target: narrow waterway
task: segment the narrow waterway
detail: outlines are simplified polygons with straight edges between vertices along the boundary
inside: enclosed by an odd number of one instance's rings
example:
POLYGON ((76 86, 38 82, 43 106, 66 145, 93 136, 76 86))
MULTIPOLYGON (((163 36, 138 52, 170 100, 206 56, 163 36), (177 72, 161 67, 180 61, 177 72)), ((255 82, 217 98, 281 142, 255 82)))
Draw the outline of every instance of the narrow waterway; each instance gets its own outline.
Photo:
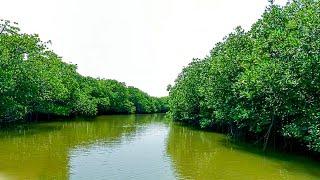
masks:
POLYGON ((100 116, 91 120, 77 119, 66 122, 53 122, 24 125, 14 129, 0 131, 0 179, 107 179, 144 179, 270 179, 320 179, 320 163, 302 157, 277 153, 269 153, 265 154, 258 150, 247 145, 238 145, 230 143, 225 136, 217 133, 196 130, 177 124, 165 119, 164 115, 126 115, 100 116))

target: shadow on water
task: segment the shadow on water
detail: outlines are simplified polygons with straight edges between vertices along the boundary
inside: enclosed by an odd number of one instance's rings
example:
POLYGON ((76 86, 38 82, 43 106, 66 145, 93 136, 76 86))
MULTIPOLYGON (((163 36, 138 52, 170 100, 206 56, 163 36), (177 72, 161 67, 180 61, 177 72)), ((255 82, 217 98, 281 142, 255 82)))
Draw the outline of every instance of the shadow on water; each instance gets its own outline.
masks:
POLYGON ((219 143, 226 148, 234 149, 234 150, 245 153, 249 153, 262 158, 282 162, 285 169, 290 169, 295 170, 297 165, 297 164, 302 165, 304 171, 313 176, 316 177, 320 178, 320 172, 319 170, 320 166, 320 162, 317 161, 307 155, 301 155, 294 153, 287 153, 283 151, 279 151, 270 149, 270 148, 265 151, 266 152, 263 151, 261 146, 255 145, 250 144, 243 141, 239 141, 233 140, 229 138, 227 138, 219 140, 219 143))
POLYGON ((35 125, 34 123, 32 124, 27 124, 15 126, 16 127, 12 126, 6 129, 0 129, 0 141, 1 139, 17 137, 33 136, 37 134, 46 133, 48 133, 52 131, 57 131, 61 130, 62 127, 60 126, 52 126, 47 124, 39 125, 41 124, 35 125))
POLYGON ((58 119, 46 121, 45 120, 36 122, 30 122, 14 124, 8 124, 5 126, 0 127, 0 138, 6 138, 10 137, 12 138, 16 136, 30 136, 45 133, 43 134, 49 133, 52 131, 59 131, 66 127, 69 124, 95 124, 97 121, 112 117, 113 119, 117 120, 129 119, 133 122, 138 120, 138 124, 145 124, 149 122, 157 121, 158 122, 164 118, 165 114, 154 114, 150 115, 140 114, 134 115, 113 115, 101 116, 92 118, 88 117, 81 117, 70 119, 58 119))
POLYGON ((320 163, 305 157, 295 155, 269 151, 265 153, 259 148, 250 145, 245 143, 230 141, 227 136, 209 131, 204 131, 181 124, 172 123, 170 129, 167 141, 167 152, 171 159, 179 179, 320 179, 319 167, 320 169, 320 163))
POLYGON ((18 126, 0 130, 0 179, 37 179, 42 178, 69 179, 69 153, 72 149, 87 146, 95 143, 102 142, 106 146, 115 146, 123 140, 130 141, 131 137, 141 130, 145 124, 151 121, 157 120, 160 116, 126 115, 110 115, 106 116, 99 116, 88 121, 88 119, 77 119, 69 121, 39 122, 41 123, 22 124, 18 126))

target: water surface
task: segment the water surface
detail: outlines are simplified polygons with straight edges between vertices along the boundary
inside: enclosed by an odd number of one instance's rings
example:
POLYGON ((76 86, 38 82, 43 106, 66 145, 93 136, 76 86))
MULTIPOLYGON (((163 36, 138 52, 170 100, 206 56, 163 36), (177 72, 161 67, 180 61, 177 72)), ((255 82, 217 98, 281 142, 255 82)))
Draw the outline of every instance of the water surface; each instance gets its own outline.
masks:
POLYGON ((242 179, 320 179, 320 164, 307 158, 279 153, 270 153, 266 154, 248 145, 239 146, 228 141, 226 137, 220 134, 192 129, 166 120, 163 115, 119 115, 115 116, 102 116, 89 120, 78 119, 67 122, 51 122, 26 125, 13 129, 0 131, 0 179, 122 179, 242 179))

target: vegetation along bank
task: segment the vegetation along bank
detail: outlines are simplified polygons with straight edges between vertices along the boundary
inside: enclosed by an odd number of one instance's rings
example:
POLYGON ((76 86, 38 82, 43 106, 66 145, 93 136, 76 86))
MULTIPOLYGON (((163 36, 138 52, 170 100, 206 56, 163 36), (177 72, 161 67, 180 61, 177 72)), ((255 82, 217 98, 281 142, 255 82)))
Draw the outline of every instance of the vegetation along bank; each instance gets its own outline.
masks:
POLYGON ((128 86, 115 80, 103 79, 82 76, 76 71, 77 65, 66 63, 58 55, 48 48, 46 42, 42 42, 37 34, 26 34, 21 32, 16 23, 12 23, 1 19, 0 26, 5 27, 4 31, 0 35, 0 124, 11 122, 20 122, 30 120, 44 119, 50 117, 89 116, 93 116, 99 114, 119 114, 142 113, 162 113, 168 110, 166 97, 160 98, 150 96, 146 93, 134 87, 128 86))
POLYGON ((290 149, 293 144, 311 152, 320 153, 320 2, 316 0, 295 0, 282 7, 272 3, 265 11, 261 18, 253 25, 249 31, 245 31, 239 26, 221 42, 216 44, 207 57, 203 59, 194 59, 179 75, 173 87, 169 87, 170 91, 169 105, 170 113, 174 120, 184 122, 204 128, 213 128, 237 136, 249 138, 254 142, 262 144, 264 149, 271 143, 285 149, 290 149))

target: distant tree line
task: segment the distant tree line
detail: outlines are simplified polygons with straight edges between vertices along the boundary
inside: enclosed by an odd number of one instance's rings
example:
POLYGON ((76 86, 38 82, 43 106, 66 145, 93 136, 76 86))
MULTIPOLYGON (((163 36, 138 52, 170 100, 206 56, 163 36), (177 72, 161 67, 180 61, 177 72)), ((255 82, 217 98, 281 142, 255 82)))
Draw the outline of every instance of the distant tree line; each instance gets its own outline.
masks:
POLYGON ((35 120, 39 117, 50 116, 93 116, 99 114, 119 114, 142 113, 151 113, 166 112, 168 109, 166 97, 160 98, 152 97, 138 89, 133 87, 128 87, 124 84, 115 80, 97 79, 80 75, 76 70, 76 65, 63 62, 61 57, 60 57, 47 47, 47 43, 41 41, 38 35, 21 33, 16 23, 11 23, 10 21, 0 20, 0 26, 5 28, 0 35, 0 123, 35 120))
POLYGON ((169 87, 170 91, 169 103, 171 116, 176 120, 207 128, 215 128, 233 134, 248 136, 256 142, 260 142, 265 149, 271 141, 283 147, 289 146, 293 143, 315 152, 320 152, 320 4, 319 0, 295 0, 282 7, 272 3, 266 9, 261 18, 247 32, 239 27, 226 37, 211 50, 210 55, 203 59, 195 59, 180 73, 173 87, 169 87))

